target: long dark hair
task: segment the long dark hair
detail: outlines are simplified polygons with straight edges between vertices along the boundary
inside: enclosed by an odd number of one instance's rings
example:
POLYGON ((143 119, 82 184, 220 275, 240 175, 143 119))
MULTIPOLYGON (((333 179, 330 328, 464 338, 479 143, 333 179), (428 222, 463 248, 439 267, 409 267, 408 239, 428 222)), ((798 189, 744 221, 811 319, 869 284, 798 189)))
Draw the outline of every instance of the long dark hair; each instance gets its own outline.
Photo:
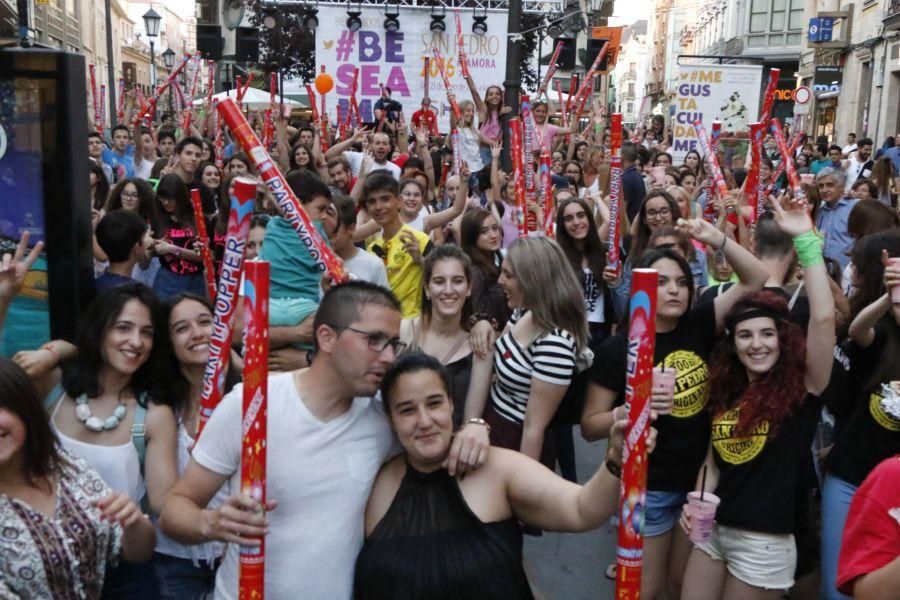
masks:
POLYGON ((92 200, 92 208, 95 210, 102 210, 106 204, 110 189, 110 183, 105 174, 101 164, 89 158, 89 163, 90 172, 94 173, 97 179, 96 186, 92 200))
MULTIPOLYGON (((450 260, 458 262, 462 265, 467 282, 471 285, 472 281, 472 263, 470 259, 460 247, 450 244, 437 247, 426 256, 423 272, 422 317, 424 324, 430 323, 432 303, 425 291, 437 263, 450 260)), ((460 319, 462 329, 468 330, 468 320, 473 311, 471 294, 464 302, 460 319)))
POLYGON ((157 200, 154 204, 155 225, 154 232, 159 237, 164 237, 167 231, 175 225, 196 227, 192 205, 187 186, 183 182, 177 174, 171 174, 161 178, 156 192, 157 200), (160 197, 173 198, 176 204, 173 221, 170 215, 163 209, 159 200, 160 197))
POLYGON ((63 388, 72 399, 84 394, 90 397, 96 397, 103 393, 99 381, 99 376, 105 362, 102 347, 108 331, 122 311, 128 301, 134 299, 148 308, 154 331, 152 349, 146 362, 133 374, 129 385, 136 398, 140 401, 143 394, 162 399, 165 390, 160 387, 167 374, 162 370, 166 329, 157 297, 152 290, 143 284, 135 283, 115 287, 99 295, 90 305, 80 323, 76 339, 78 357, 65 366, 63 374, 63 388))
POLYGON ((606 248, 604 243, 600 240, 593 214, 589 205, 582 199, 574 197, 560 203, 557 210, 556 241, 563 250, 579 279, 583 280, 582 264, 583 258, 587 259, 588 266, 593 276, 595 283, 602 288, 605 284, 603 277, 603 272, 606 266, 606 248), (579 249, 575 241, 566 231, 564 224, 564 213, 566 208, 573 204, 577 204, 583 209, 588 221, 588 232, 583 244, 583 248, 579 249))
POLYGON ((740 362, 735 347, 733 326, 726 337, 718 345, 710 361, 710 397, 709 410, 713 417, 740 405, 740 415, 734 432, 744 435, 765 420, 769 423, 769 436, 774 435, 778 428, 803 401, 807 392, 805 384, 806 352, 805 336, 801 327, 790 321, 787 302, 783 297, 767 291, 748 294, 739 299, 726 317, 726 323, 747 311, 763 310, 772 314, 778 334, 780 351, 778 360, 770 371, 753 382, 749 381, 746 367, 740 362))
POLYGON ((651 233, 646 220, 646 211, 649 200, 659 197, 663 198, 666 202, 669 208, 673 225, 677 220, 680 210, 676 201, 669 193, 661 189, 657 188, 650 191, 645 198, 642 204, 637 218, 638 220, 637 230, 633 238, 630 252, 629 254, 632 262, 640 261, 641 256, 646 250, 648 246, 651 233))
MULTIPOLYGON (((677 263, 683 275, 686 279, 688 290, 688 304, 684 314, 686 315, 692 308, 695 290, 693 276, 689 263, 679 254, 675 250, 668 248, 660 248, 658 249, 651 249, 644 253, 636 264, 636 268, 652 268, 653 264, 663 259, 669 259, 677 263)), ((620 330, 627 332, 630 325, 629 316, 629 311, 625 310, 620 321, 620 330)))
POLYGON ((106 213, 123 208, 121 195, 126 185, 130 184, 134 185, 138 193, 139 199, 139 207, 137 213, 149 223, 153 220, 153 214, 155 198, 155 193, 152 187, 146 180, 135 177, 131 177, 119 181, 113 188, 105 205, 106 213))
POLYGON ((23 474, 29 484, 34 484, 37 478, 49 476, 59 466, 61 459, 58 440, 50 425, 47 413, 44 409, 39 393, 25 371, 11 360, 0 356, 0 408, 9 411, 22 421, 25 427, 23 474))
MULTIPOLYGON (((465 213, 460 224, 460 246, 469 257, 473 265, 484 272, 488 279, 492 282, 496 281, 499 275, 499 270, 495 261, 497 253, 490 253, 478 248, 477 241, 481 234, 481 230, 484 225, 484 221, 489 217, 493 217, 492 213, 484 209, 476 208, 465 213)), ((502 226, 498 220, 498 226, 499 226, 502 240, 502 226)))
POLYGON ((865 307, 874 302, 885 292, 884 279, 884 266, 882 262, 882 251, 887 250, 889 257, 900 257, 900 230, 892 229, 863 237, 856 241, 851 252, 851 261, 856 272, 859 285, 856 291, 850 298, 851 319, 855 318, 865 307))

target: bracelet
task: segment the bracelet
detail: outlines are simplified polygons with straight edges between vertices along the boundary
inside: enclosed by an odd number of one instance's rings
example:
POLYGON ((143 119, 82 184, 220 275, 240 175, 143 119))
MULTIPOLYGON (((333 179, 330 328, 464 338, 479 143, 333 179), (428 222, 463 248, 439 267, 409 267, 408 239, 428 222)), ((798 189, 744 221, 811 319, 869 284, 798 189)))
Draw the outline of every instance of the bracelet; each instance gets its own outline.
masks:
POLYGON ((467 325, 470 330, 474 327, 477 322, 482 321, 488 321, 491 325, 495 332, 498 328, 498 323, 496 319, 485 313, 476 313, 469 317, 467 325))
POLYGON ((717 252, 721 252, 723 251, 728 239, 728 235, 723 232, 723 240, 721 244, 716 250, 717 252))
POLYGON ((621 479, 622 475, 622 466, 611 459, 607 459, 604 464, 609 472, 615 477, 621 479))
POLYGON ((823 242, 820 238, 814 231, 811 230, 793 238, 793 244, 801 264, 804 268, 820 264, 824 264, 823 247, 823 242))
POLYGON ((475 417, 476 418, 470 418, 465 424, 474 424, 481 425, 487 428, 488 435, 490 434, 491 428, 490 426, 484 419, 475 417))

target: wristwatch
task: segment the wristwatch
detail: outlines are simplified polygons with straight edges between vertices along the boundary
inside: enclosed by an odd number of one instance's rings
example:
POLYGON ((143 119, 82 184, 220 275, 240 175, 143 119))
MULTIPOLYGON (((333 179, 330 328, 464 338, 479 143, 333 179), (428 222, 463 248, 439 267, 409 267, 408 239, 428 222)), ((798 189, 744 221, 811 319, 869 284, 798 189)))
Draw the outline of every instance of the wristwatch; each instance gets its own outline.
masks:
POLYGON ((481 418, 477 418, 473 417, 468 420, 465 424, 476 424, 481 425, 487 428, 488 435, 490 434, 491 428, 489 424, 485 420, 481 418))

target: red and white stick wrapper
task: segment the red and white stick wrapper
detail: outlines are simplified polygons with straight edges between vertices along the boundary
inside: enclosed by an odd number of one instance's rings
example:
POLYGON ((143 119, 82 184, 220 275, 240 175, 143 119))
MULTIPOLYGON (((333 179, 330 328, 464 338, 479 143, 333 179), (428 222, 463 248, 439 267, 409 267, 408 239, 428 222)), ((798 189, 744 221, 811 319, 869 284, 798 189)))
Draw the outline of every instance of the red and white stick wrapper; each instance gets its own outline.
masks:
POLYGON ((556 46, 552 55, 548 69, 543 80, 540 85, 536 95, 536 100, 540 100, 542 96, 546 93, 550 81, 558 68, 558 64, 557 62, 562 49, 564 45, 564 41, 559 41, 556 46))
MULTIPOLYGON (((728 190, 720 167, 715 153, 713 149, 708 135, 700 120, 696 120, 693 124, 698 141, 701 147, 701 151, 705 156, 708 171, 712 177, 715 185, 715 189, 720 198, 725 198, 728 194, 728 190)), ((711 197, 706 201, 711 202, 711 197)))
POLYGON ((207 104, 207 110, 212 106, 212 98, 214 93, 215 81, 215 62, 210 60, 207 65, 208 73, 208 77, 207 104))
MULTIPOLYGON (((525 185, 526 201, 537 201, 537 194, 533 161, 533 154, 535 147, 535 126, 532 114, 530 100, 527 95, 522 95, 520 113, 522 121, 523 137, 523 172, 525 185)), ((532 211, 527 211, 525 217, 527 230, 529 234, 538 230, 537 217, 532 211)))
POLYGON ((548 148, 542 148, 540 155, 539 168, 539 175, 541 182, 542 199, 544 220, 544 234, 548 237, 554 237, 554 221, 553 216, 555 204, 553 194, 551 173, 552 175, 552 158, 548 148))
POLYGON ((610 120, 611 131, 610 136, 610 159, 611 163, 610 176, 610 224, 608 234, 608 245, 607 264, 618 271, 620 264, 620 255, 619 251, 620 241, 620 227, 619 218, 621 187, 622 163, 620 152, 622 141, 622 113, 612 113, 610 120))
POLYGON ((610 42, 606 41, 596 57, 588 72, 585 75, 576 97, 579 98, 576 119, 580 119, 584 109, 587 99, 591 94, 591 87, 595 76, 600 64, 608 52, 610 42))
POLYGON ((107 94, 106 89, 107 89, 105 84, 101 84, 100 89, 100 125, 99 130, 102 135, 105 127, 106 119, 106 96, 107 94))
POLYGON ((461 111, 453 93, 446 71, 446 66, 437 47, 433 47, 433 53, 434 57, 438 64, 439 70, 447 96, 449 103, 456 119, 461 121, 461 111))
MULTIPOLYGON (((266 500, 267 440, 267 399, 269 307, 270 265, 265 261, 250 261, 245 266, 246 273, 244 295, 244 346, 245 350, 243 379, 241 470, 241 493, 250 496, 264 507, 266 500)), ((265 537, 261 537, 259 546, 241 546, 239 562, 239 600, 262 600, 265 596, 264 578, 265 566, 265 537)))
POLYGON ((89 70, 94 118, 94 126, 96 130, 102 134, 102 126, 100 116, 100 105, 99 94, 96 79, 96 70, 94 64, 89 64, 89 70))
POLYGON ((199 188, 193 188, 191 191, 191 196, 198 238, 201 245, 200 251, 205 273, 205 277, 209 299, 214 302, 216 292, 215 275, 210 248, 209 238, 206 225, 206 220, 202 208, 202 202, 199 188))
POLYGON ((458 129, 455 128, 451 130, 451 143, 453 154, 453 172, 455 175, 459 175, 461 171, 461 145, 460 135, 458 129))
POLYGON ((214 150, 215 154, 214 159, 216 166, 221 170, 224 166, 224 133, 220 121, 220 115, 216 109, 218 104, 218 99, 214 99, 212 104, 213 116, 214 142, 214 150))
MULTIPOLYGON (((467 58, 465 51, 464 37, 463 37, 461 21, 458 9, 454 9, 455 20, 457 39, 458 60, 460 68, 460 71, 463 77, 469 77, 470 74, 468 69, 467 58)), ((427 95, 427 85, 425 89, 427 95)))
POLYGON ((752 204, 755 208, 753 213, 754 223, 765 210, 765 195, 759 193, 761 186, 760 177, 760 170, 761 156, 763 145, 763 137, 766 126, 764 123, 755 122, 749 124, 750 134, 750 146, 749 153, 750 159, 744 186, 744 194, 747 199, 752 199, 752 204))
POLYGON ((321 269, 328 272, 335 283, 343 282, 347 277, 341 261, 319 234, 308 215, 302 207, 269 154, 265 150, 249 123, 231 98, 218 103, 217 110, 224 120, 237 144, 243 149, 253 163, 259 175, 275 199, 285 218, 297 232, 313 258, 319 263, 321 269))
MULTIPOLYGON (((716 217, 714 205, 711 201, 714 191, 714 180, 710 175, 706 180, 706 190, 705 194, 707 200, 704 209, 704 218, 710 222, 714 222, 716 217)), ((714 154, 718 147, 718 141, 721 131, 722 122, 717 120, 712 122, 711 137, 710 144, 714 154)))
POLYGON ((147 105, 141 109, 133 121, 135 125, 139 124, 147 115, 151 115, 155 110, 160 98, 165 91, 175 80, 185 67, 190 57, 186 55, 177 67, 175 67, 165 81, 157 87, 157 89, 147 105))
POLYGON ((510 152, 513 171, 512 175, 515 187, 515 193, 516 221, 520 237, 528 235, 526 223, 527 205, 525 188, 524 184, 522 152, 522 123, 519 117, 514 117, 509 119, 510 141, 510 152))
POLYGON ((183 118, 183 125, 182 129, 185 135, 189 135, 188 134, 192 117, 193 100, 196 94, 197 83, 201 69, 201 60, 198 53, 193 60, 194 68, 191 77, 191 86, 188 88, 189 96, 186 100, 185 107, 185 112, 183 118))
POLYGON ((806 194, 801 184, 802 183, 793 160, 790 150, 788 149, 781 125, 777 118, 770 118, 770 127, 782 157, 782 163, 785 167, 789 185, 793 193, 795 200, 805 200, 806 194))
POLYGON ((635 269, 632 274, 632 283, 630 296, 625 401, 629 424, 623 447, 623 470, 618 510, 618 533, 616 595, 617 600, 640 600, 641 580, 648 460, 647 442, 650 430, 650 401, 656 336, 655 323, 658 272, 652 269, 635 269))
POLYGON ((234 194, 231 199, 225 246, 215 300, 213 319, 213 330, 210 341, 208 361, 204 373, 198 428, 198 436, 221 399, 230 356, 232 333, 232 319, 237 306, 238 295, 237 290, 241 277, 245 251, 256 195, 256 181, 245 177, 238 177, 232 181, 234 194))
POLYGON ((774 102, 774 93, 777 87, 778 81, 780 74, 780 69, 776 68, 771 68, 768 75, 768 79, 766 89, 764 95, 763 107, 760 115, 759 122, 766 123, 771 116, 771 112, 774 102))
POLYGON ((125 79, 120 77, 117 81, 117 103, 116 124, 120 124, 124 122, 125 92, 125 79))
MULTIPOLYGON (((797 149, 800 145, 802 138, 801 132, 795 132, 792 136, 792 140, 787 151, 791 157, 794 157, 797 149)), ((775 169, 771 179, 771 185, 774 186, 774 185, 785 171, 785 162, 783 159, 775 169)))
POLYGON ((240 91, 240 99, 241 104, 245 95, 253 81, 256 73, 252 70, 249 74, 247 79, 240 91))

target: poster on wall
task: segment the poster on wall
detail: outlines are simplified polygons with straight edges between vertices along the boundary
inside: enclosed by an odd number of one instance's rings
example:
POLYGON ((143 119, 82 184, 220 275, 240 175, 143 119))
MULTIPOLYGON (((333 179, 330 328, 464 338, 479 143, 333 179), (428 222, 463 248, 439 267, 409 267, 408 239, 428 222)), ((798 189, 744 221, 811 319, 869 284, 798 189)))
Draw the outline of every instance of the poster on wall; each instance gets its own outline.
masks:
MULTIPOLYGON (((345 6, 319 6, 319 24, 316 34, 316 62, 335 78, 335 88, 326 95, 326 105, 331 122, 336 120, 338 103, 342 115, 347 115, 355 68, 359 70, 356 97, 363 122, 374 122, 373 107, 382 94, 380 85, 391 89, 391 98, 401 104, 406 122, 410 122, 413 113, 420 109, 425 90, 425 56, 430 58, 427 96, 438 117, 438 126, 441 132, 448 132, 450 109, 438 65, 432 57, 433 48, 437 48, 444 61, 451 88, 460 101, 471 97, 458 65, 458 46, 454 14, 449 10, 445 17, 446 32, 430 32, 431 9, 400 8, 398 32, 388 32, 384 30, 385 15, 383 7, 360 6, 362 26, 356 33, 347 28, 348 13, 345 6)), ((473 11, 460 11, 463 44, 469 70, 482 97, 488 85, 501 85, 506 63, 507 31, 507 18, 504 12, 488 12, 486 16, 487 33, 481 37, 472 33, 473 11)))
POLYGON ((749 123, 755 121, 759 114, 762 79, 762 65, 680 65, 676 94, 674 99, 673 130, 673 164, 681 164, 689 150, 700 150, 692 124, 699 119, 709 131, 713 120, 722 121, 722 138, 728 138, 749 132, 749 123))

